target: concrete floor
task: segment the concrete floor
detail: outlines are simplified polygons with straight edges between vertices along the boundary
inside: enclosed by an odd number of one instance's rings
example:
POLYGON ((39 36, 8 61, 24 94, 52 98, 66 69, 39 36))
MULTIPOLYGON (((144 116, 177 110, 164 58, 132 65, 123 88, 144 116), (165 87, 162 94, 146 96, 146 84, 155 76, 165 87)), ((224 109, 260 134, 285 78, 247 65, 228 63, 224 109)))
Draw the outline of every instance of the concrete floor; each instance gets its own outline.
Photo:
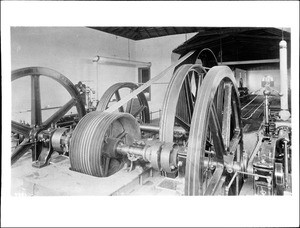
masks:
POLYGON ((153 171, 150 169, 145 169, 137 168, 130 172, 124 169, 109 177, 103 178, 95 177, 69 170, 70 165, 69 158, 64 156, 59 155, 55 156, 50 165, 40 169, 35 168, 31 166, 31 153, 29 152, 12 166, 11 173, 12 184, 11 189, 11 194, 14 196, 65 196, 70 195, 74 196, 79 195, 89 195, 93 196, 102 195, 177 195, 177 192, 162 188, 155 188, 165 178, 160 176, 158 172, 153 171))

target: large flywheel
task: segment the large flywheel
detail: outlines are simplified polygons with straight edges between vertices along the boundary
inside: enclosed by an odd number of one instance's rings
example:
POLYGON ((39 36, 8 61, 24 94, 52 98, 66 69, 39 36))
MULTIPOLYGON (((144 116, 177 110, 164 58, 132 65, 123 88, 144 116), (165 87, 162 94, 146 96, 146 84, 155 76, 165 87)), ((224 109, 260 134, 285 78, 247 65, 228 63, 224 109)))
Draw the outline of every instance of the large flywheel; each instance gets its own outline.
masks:
POLYGON ((178 68, 174 73, 168 85, 162 108, 162 114, 160 122, 160 141, 173 142, 173 134, 169 132, 174 132, 174 126, 176 125, 182 127, 185 131, 189 132, 195 105, 196 99, 204 76, 206 72, 200 65, 185 64, 178 68))
POLYGON ((232 72, 228 67, 222 66, 218 66, 212 68, 207 74, 202 84, 198 94, 195 106, 189 134, 187 155, 185 177, 185 195, 213 195, 230 174, 233 171, 225 168, 227 164, 231 164, 234 161, 240 162, 243 148, 242 137, 242 130, 240 114, 240 103, 238 97, 238 92, 235 84, 235 80, 232 72))
POLYGON ((42 158, 42 160, 38 160, 42 149, 41 143, 37 140, 38 133, 42 131, 47 129, 53 125, 65 115, 71 108, 75 106, 78 114, 78 118, 84 117, 85 113, 85 109, 79 94, 77 90, 71 81, 63 75, 51 69, 42 67, 29 67, 12 71, 11 78, 11 82, 16 80, 27 76, 31 78, 31 124, 29 125, 22 124, 15 121, 11 121, 12 128, 12 132, 22 135, 24 139, 21 144, 17 146, 15 150, 12 153, 11 160, 12 164, 14 163, 31 148, 32 150, 32 160, 36 162, 36 166, 40 167, 46 164, 46 158, 42 158), (66 89, 71 96, 71 99, 67 103, 62 106, 53 114, 45 120, 42 120, 41 95, 40 92, 40 77, 46 77, 54 80, 66 89))
MULTIPOLYGON (((97 106, 97 111, 102 111, 106 110, 109 106, 118 101, 121 100, 121 97, 126 95, 139 87, 135 84, 130 82, 120 82, 122 83, 117 83, 108 88, 105 93, 101 97, 97 106)), ((132 114, 139 122, 144 123, 149 123, 150 121, 149 107, 148 104, 146 97, 144 93, 141 93, 129 100, 126 105, 119 107, 119 112, 124 112, 132 114)))

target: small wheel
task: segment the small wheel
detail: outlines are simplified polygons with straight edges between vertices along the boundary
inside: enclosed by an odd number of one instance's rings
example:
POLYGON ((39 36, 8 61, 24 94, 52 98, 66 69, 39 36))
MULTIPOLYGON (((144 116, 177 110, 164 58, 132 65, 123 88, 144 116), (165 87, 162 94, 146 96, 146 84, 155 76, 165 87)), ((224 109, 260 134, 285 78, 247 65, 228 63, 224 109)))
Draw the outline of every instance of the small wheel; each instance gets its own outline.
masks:
POLYGON ((206 75, 196 101, 190 132, 188 143, 185 177, 185 195, 214 195, 220 183, 221 177, 228 175, 225 171, 225 165, 224 156, 232 153, 235 160, 239 162, 241 158, 243 149, 241 120, 240 115, 240 104, 235 80, 232 72, 228 67, 222 66, 212 67, 206 75))
POLYGON ((186 131, 190 131, 190 126, 192 119, 196 98, 204 76, 206 72, 200 65, 185 64, 180 67, 176 71, 173 75, 168 85, 165 97, 163 102, 162 109, 162 114, 160 122, 160 140, 167 142, 173 142, 173 136, 172 132, 174 131, 174 125, 178 125, 185 129, 186 131))
POLYGON ((70 144, 70 161, 72 170, 97 177, 107 177, 117 172, 123 167, 126 156, 121 156, 114 153, 114 147, 119 142, 126 143, 126 145, 131 145, 134 140, 140 139, 140 131, 136 119, 131 115, 127 113, 110 113, 95 111, 88 114, 83 118, 80 121, 73 132, 70 144))
POLYGON ((29 67, 12 71, 11 80, 12 82, 16 80, 27 76, 31 78, 31 123, 29 126, 13 121, 11 123, 12 128, 12 132, 23 135, 25 138, 21 144, 13 151, 11 159, 12 164, 14 163, 32 147, 32 157, 33 161, 37 161, 42 149, 42 148, 37 141, 37 134, 41 131, 49 128, 53 124, 54 124, 60 119, 74 106, 76 107, 78 114, 79 119, 85 115, 85 109, 79 94, 77 90, 71 81, 67 78, 61 74, 51 69, 42 67, 29 67), (40 78, 43 76, 50 78, 56 81, 61 85, 68 91, 71 96, 70 100, 47 119, 43 121, 42 118, 41 100, 40 87, 40 78))
MULTIPOLYGON (((120 97, 126 95, 139 87, 135 84, 130 82, 126 82, 122 83, 117 83, 108 88, 99 101, 96 111, 103 111, 105 110, 111 105, 115 102, 117 102, 122 99, 120 97)), ((119 108, 119 112, 126 112, 131 114, 136 118, 137 118, 139 122, 146 123, 150 123, 150 119, 149 108, 147 100, 144 94, 145 93, 140 93, 134 98, 129 101, 126 105, 119 108)))

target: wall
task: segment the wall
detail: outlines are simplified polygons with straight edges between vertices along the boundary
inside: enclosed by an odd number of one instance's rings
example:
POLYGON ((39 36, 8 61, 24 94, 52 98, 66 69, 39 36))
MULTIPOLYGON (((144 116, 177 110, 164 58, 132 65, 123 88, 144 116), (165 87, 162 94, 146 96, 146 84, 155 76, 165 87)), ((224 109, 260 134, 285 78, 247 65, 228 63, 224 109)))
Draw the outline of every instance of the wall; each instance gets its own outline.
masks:
MULTIPOLYGON (((260 89, 261 87, 261 82, 263 77, 267 75, 269 75, 273 77, 274 81, 274 89, 280 92, 280 70, 278 69, 259 69, 257 70, 248 70, 247 73, 247 84, 249 91, 250 92, 254 92, 260 89)), ((288 88, 290 88, 290 70, 288 70, 289 85, 288 88)))
MULTIPOLYGON (((95 89, 97 88, 96 82, 97 80, 97 63, 92 62, 93 57, 97 55, 127 59, 130 57, 134 59, 134 42, 127 39, 91 29, 83 27, 11 27, 11 48, 12 70, 18 69, 23 67, 36 66, 48 67, 61 73, 70 79, 75 84, 80 80, 85 81, 85 83, 95 89)), ((110 85, 119 81, 134 81, 135 77, 136 69, 131 67, 114 67, 106 65, 98 65, 98 71, 99 77, 98 84, 99 98, 110 85)), ((41 86, 42 100, 42 108, 46 106, 51 106, 62 105, 68 100, 65 90, 56 83, 47 79, 41 86), (50 94, 53 96, 47 96, 42 94, 50 94)), ((30 94, 28 94, 30 84, 24 80, 13 82, 13 101, 18 100, 18 102, 13 102, 13 113, 15 109, 22 110, 30 109, 30 94)))

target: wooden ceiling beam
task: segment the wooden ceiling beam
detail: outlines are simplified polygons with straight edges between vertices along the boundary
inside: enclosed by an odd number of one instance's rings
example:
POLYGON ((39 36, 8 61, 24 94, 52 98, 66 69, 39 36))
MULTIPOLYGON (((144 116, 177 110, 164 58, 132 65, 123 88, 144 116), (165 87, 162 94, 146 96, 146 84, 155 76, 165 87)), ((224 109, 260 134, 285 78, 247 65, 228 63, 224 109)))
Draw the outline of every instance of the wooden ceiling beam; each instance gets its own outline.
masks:
POLYGON ((234 28, 224 28, 220 27, 219 30, 216 31, 217 28, 212 28, 215 30, 209 31, 206 30, 202 31, 195 36, 199 37, 206 36, 217 35, 234 34, 243 32, 248 31, 256 30, 259 28, 240 28, 242 27, 234 28))
MULTIPOLYGON (((215 37, 210 39, 204 40, 194 43, 183 45, 179 46, 176 50, 176 51, 180 51, 182 50, 191 48, 196 47, 205 46, 214 41, 216 41, 230 36, 230 34, 225 34, 227 35, 223 35, 220 37, 215 37)), ((219 41, 218 44, 219 45, 220 45, 219 41)))
POLYGON ((171 35, 167 29, 166 27, 162 27, 164 31, 165 31, 167 35, 171 35))
POLYGON ((248 38, 263 39, 272 39, 279 40, 282 38, 278 36, 273 36, 257 35, 251 35, 241 34, 237 34, 234 36, 248 38))
POLYGON ((148 31, 147 28, 144 28, 144 30, 146 34, 148 37, 149 38, 151 38, 151 36, 148 31))

